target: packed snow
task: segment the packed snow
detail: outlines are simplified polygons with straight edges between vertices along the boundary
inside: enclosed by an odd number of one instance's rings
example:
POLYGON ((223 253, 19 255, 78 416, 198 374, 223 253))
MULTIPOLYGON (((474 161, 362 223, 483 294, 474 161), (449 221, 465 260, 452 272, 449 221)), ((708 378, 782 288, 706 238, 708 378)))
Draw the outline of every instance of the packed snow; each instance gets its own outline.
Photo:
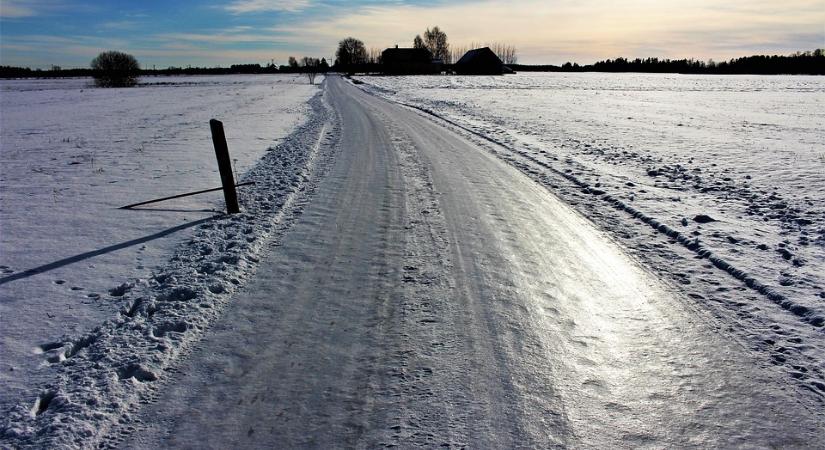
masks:
MULTIPOLYGON (((2 123, 0 226, 0 320, 3 329, 0 344, 0 406, 9 420, 28 406, 33 414, 64 401, 65 414, 74 411, 75 420, 84 421, 83 412, 72 409, 81 396, 104 401, 107 396, 88 388, 106 378, 99 357, 92 364, 98 371, 80 363, 64 364, 94 341, 116 340, 100 346, 102 353, 125 345, 110 328, 144 317, 147 309, 162 310, 156 303, 184 298, 200 298, 201 312, 175 312, 176 320, 152 327, 154 337, 204 326, 211 303, 219 304, 254 267, 260 239, 281 223, 295 197, 305 188, 313 144, 323 124, 318 86, 309 85, 301 76, 145 77, 136 89, 94 89, 89 79, 47 80, 5 80, 0 83, 2 123), (220 186, 208 122, 212 117, 223 121, 237 180, 259 183, 239 190, 244 210, 267 210, 273 214, 226 216, 220 191, 122 211, 117 207, 145 200, 220 186), (86 386, 72 386, 73 401, 60 388, 67 370, 87 374, 86 386)), ((126 348, 136 361, 129 367, 107 367, 127 378, 148 379, 156 376, 138 348, 126 348)), ((180 349, 173 345, 162 352, 168 362, 180 349)), ((13 433, 36 432, 18 427, 12 423, 13 433)))
POLYGON ((2 446, 79 447, 130 445, 124 435, 149 448, 169 437, 155 431, 182 427, 192 433, 172 434, 186 447, 201 439, 270 443, 278 431, 295 443, 319 442, 472 446, 578 444, 582 446, 806 444, 818 440, 825 395, 825 269, 824 81, 813 77, 732 77, 620 74, 523 74, 503 77, 358 77, 360 89, 409 108, 387 104, 334 77, 321 89, 298 76, 148 77, 135 89, 93 89, 87 79, 1 81, 0 224, 0 441, 2 446), (240 189, 242 214, 223 216, 220 192, 126 210, 121 205, 219 185, 207 120, 223 120, 238 180, 257 183, 240 189), (271 412, 278 408, 287 416, 273 422, 271 412))
POLYGON ((367 94, 336 77, 327 81, 325 94, 341 122, 335 161, 300 216, 259 266, 254 280, 232 297, 232 304, 175 372, 164 376, 166 385, 151 402, 112 431, 104 442, 119 448, 386 448, 708 448, 805 446, 823 440, 822 409, 808 404, 765 355, 751 352, 724 330, 716 331, 719 321, 692 307, 678 285, 664 281, 634 261, 602 231, 527 176, 426 116, 367 94))
POLYGON ((428 77, 358 77, 361 89, 410 107, 473 138, 576 207, 650 267, 679 284, 698 305, 729 323, 750 347, 766 352, 793 382, 820 402, 825 398, 825 370, 821 356, 825 350, 825 186, 825 81, 821 77, 693 76, 666 74, 559 74, 552 73, 489 77, 434 76, 428 77))

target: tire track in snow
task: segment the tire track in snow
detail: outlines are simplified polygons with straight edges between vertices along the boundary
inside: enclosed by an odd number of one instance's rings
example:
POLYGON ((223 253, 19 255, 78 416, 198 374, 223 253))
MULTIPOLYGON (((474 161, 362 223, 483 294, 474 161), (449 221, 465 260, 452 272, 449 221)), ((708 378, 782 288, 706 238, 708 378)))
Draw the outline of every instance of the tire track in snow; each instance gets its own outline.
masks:
MULTIPOLYGON (((752 274, 738 267, 705 245, 697 238, 692 238, 597 187, 592 186, 567 171, 562 170, 481 132, 450 119, 428 108, 396 100, 386 95, 382 88, 365 85, 357 86, 364 92, 411 109, 453 130, 476 140, 497 157, 509 163, 544 187, 552 192, 558 191, 558 179, 571 183, 575 200, 590 203, 588 198, 594 198, 610 208, 621 211, 639 224, 668 239, 699 259, 708 261, 712 266, 731 280, 774 304, 798 325, 809 329, 801 333, 797 331, 794 324, 778 323, 758 317, 759 307, 749 311, 739 311, 741 304, 734 299, 724 305, 728 310, 722 318, 724 322, 730 321, 733 313, 736 321, 747 320, 753 329, 745 329, 740 325, 740 331, 749 342, 747 346, 768 354, 772 364, 784 367, 793 384, 814 395, 812 399, 819 406, 825 399, 825 378, 816 347, 807 344, 801 335, 813 332, 816 336, 825 329, 825 313, 799 303, 781 293, 752 274), (758 331, 766 328, 769 339, 758 331)), ((695 301, 707 301, 706 296, 688 293, 695 301)), ((681 282, 676 275, 664 269, 653 268, 681 282)), ((665 249, 656 247, 653 251, 664 253, 665 249)), ((641 253, 650 252, 651 248, 645 248, 641 253)), ((719 327, 730 328, 729 323, 719 327)), ((649 259, 646 254, 642 259, 649 259)))
POLYGON ((389 446, 408 445, 429 447, 441 445, 466 446, 460 437, 471 424, 470 410, 467 400, 458 398, 448 390, 451 368, 443 367, 444 361, 454 361, 462 356, 456 353, 456 343, 459 339, 452 327, 443 326, 454 288, 448 277, 452 270, 446 224, 428 168, 422 161, 413 142, 393 120, 379 111, 373 111, 390 133, 393 149, 397 156, 404 184, 405 230, 403 264, 401 272, 400 301, 385 315, 394 316, 397 326, 387 331, 391 350, 387 352, 390 359, 383 364, 390 367, 388 376, 377 378, 389 395, 380 397, 393 399, 376 410, 394 411, 392 417, 382 419, 388 426, 371 439, 389 446), (433 405, 433 397, 442 399, 453 398, 451 402, 440 402, 439 408, 433 405))
MULTIPOLYGON (((648 292, 661 285, 639 268, 640 279, 624 269, 635 266, 578 214, 569 212, 554 195, 548 196, 544 188, 485 151, 491 147, 441 122, 443 132, 416 113, 366 98, 362 101, 398 118, 432 168, 449 227, 456 284, 453 300, 459 311, 446 309, 441 322, 463 331, 464 358, 456 358, 454 370, 466 375, 450 378, 462 412, 470 411, 474 426, 456 433, 471 446, 578 446, 606 447, 649 445, 669 446, 735 445, 751 437, 756 442, 802 442, 783 437, 782 424, 773 432, 762 434, 776 417, 799 410, 795 401, 754 400, 775 385, 768 383, 763 389, 748 387, 751 371, 757 377, 774 372, 761 357, 753 357, 725 331, 713 332, 717 323, 681 295, 667 295, 682 289, 648 292), (759 417, 774 407, 780 412, 759 417)), ((431 388, 436 409, 447 398, 431 388)), ((775 388, 784 391, 788 386, 782 381, 775 388)))
POLYGON ((220 447, 236 441, 242 446, 261 447, 277 442, 283 446, 366 446, 405 445, 434 446, 447 442, 458 447, 471 426, 466 402, 434 402, 434 394, 441 398, 456 397, 448 381, 455 375, 455 352, 456 331, 443 325, 451 294, 447 233, 435 188, 410 139, 390 117, 372 109, 367 116, 348 108, 352 99, 342 96, 336 108, 343 116, 339 156, 301 219, 284 238, 284 244, 267 259, 253 283, 234 299, 239 305, 213 326, 203 345, 182 365, 187 371, 165 392, 173 406, 158 404, 141 411, 143 423, 161 418, 173 426, 147 424, 123 443, 126 448, 173 447, 206 440, 220 447), (179 404, 192 404, 201 416, 192 417, 179 404), (243 350, 253 350, 260 360, 244 360, 243 350), (260 333, 245 327, 251 315, 255 316, 254 328, 267 330, 260 333), (226 409, 221 399, 237 399, 238 404, 226 409), (235 368, 240 375, 224 377, 225 367, 235 368), (375 142, 360 133, 366 129, 374 134, 375 142), (220 432, 207 422, 218 420, 220 432), (311 348, 313 358, 302 356, 311 348))
MULTIPOLYGON (((753 277, 750 273, 738 268, 715 253, 710 249, 702 245, 698 238, 691 238, 641 211, 616 198, 600 189, 593 187, 571 174, 555 168, 551 165, 529 155, 511 148, 504 143, 500 141, 457 123, 428 109, 411 104, 395 102, 402 105, 425 113, 452 126, 479 137, 508 151, 516 154, 545 169, 549 170, 571 182, 584 192, 592 195, 648 225, 659 233, 674 239, 680 244, 697 255, 710 261, 718 268, 767 298, 790 313, 796 316, 802 321, 820 329, 825 323, 825 317, 820 312, 799 304, 777 292, 771 287, 753 277)), ((538 175, 527 167, 511 158, 502 157, 533 178, 538 175)))

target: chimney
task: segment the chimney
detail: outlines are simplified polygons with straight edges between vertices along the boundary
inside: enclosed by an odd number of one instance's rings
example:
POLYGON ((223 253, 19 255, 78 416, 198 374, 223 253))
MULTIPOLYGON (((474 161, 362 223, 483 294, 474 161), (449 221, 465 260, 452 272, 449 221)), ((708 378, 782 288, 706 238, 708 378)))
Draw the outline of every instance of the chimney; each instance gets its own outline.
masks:
POLYGON ((399 48, 397 43, 395 46, 396 50, 397 49, 399 48))

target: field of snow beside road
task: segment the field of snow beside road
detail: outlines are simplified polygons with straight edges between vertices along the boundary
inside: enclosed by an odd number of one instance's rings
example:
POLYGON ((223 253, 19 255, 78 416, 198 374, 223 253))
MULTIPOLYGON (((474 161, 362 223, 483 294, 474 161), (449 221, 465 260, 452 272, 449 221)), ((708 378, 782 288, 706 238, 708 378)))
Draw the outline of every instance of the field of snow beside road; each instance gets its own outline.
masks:
MULTIPOLYGON (((205 227, 232 228, 228 225, 213 226, 224 206, 221 192, 155 204, 133 210, 118 210, 119 206, 149 199, 220 186, 208 122, 212 118, 223 120, 237 181, 258 162, 312 115, 308 100, 320 91, 301 76, 148 77, 132 89, 94 89, 90 79, 42 80, 3 80, 0 84, 0 231, 0 320, 3 329, 0 344, 0 404, 2 410, 27 399, 27 390, 54 375, 42 365, 78 352, 74 340, 117 315, 129 300, 128 291, 142 283, 149 285, 182 242, 205 227)), ((298 185, 300 174, 292 171, 306 163, 302 155, 293 155, 271 175, 283 177, 284 193, 298 185)), ((240 188, 241 205, 254 204, 254 188, 240 188)), ((205 252, 215 245, 230 245, 229 241, 206 242, 204 237, 195 243, 205 252)), ((253 245, 245 238, 231 246, 253 245)), ((252 240, 255 234, 247 230, 242 234, 252 240)))
POLYGON ((748 346, 765 351, 803 388, 825 399, 821 352, 825 350, 821 332, 825 323, 825 146, 825 80, 816 77, 707 76, 587 73, 583 74, 522 74, 500 77, 360 77, 362 89, 415 108, 472 137, 580 210, 650 267, 683 286, 690 297, 734 328, 748 346))
MULTIPOLYGON (((461 114, 425 101, 407 107, 373 96, 341 77, 332 76, 303 103, 304 119, 239 177, 257 184, 243 191, 240 215, 217 214, 218 199, 204 206, 206 217, 29 270, 9 269, 0 289, 42 275, 174 233, 179 240, 146 277, 131 278, 90 299, 110 314, 92 326, 47 340, 34 339, 54 324, 14 324, 11 330, 36 342, 1 379, 0 448, 301 447, 445 446, 490 448, 529 447, 617 448, 626 447, 803 447, 822 441, 825 382, 821 357, 825 349, 821 308, 808 297, 774 287, 752 270, 703 240, 720 224, 735 223, 705 197, 717 191, 697 188, 708 180, 692 173, 692 187, 681 186, 667 172, 663 154, 653 155, 656 167, 634 176, 634 164, 617 165, 629 175, 579 152, 519 140, 525 132, 499 128, 507 113, 461 114), (693 217, 676 208, 681 205, 711 205, 693 217), (673 225, 665 213, 677 211, 685 221, 673 225), (652 195, 680 191, 685 201, 652 195)), ((60 297, 21 302, 1 291, 10 320, 61 306, 60 297)), ((817 277, 821 261, 806 259, 798 251, 787 260, 817 277)), ((156 206, 151 212, 195 213, 186 204, 156 206)), ((789 205, 783 219, 764 215, 766 225, 789 224, 789 205)), ((715 171, 704 158, 690 168, 715 171)), ((800 234, 815 221, 794 220, 800 234)), ((387 96, 387 89, 366 86, 368 91, 387 96)))

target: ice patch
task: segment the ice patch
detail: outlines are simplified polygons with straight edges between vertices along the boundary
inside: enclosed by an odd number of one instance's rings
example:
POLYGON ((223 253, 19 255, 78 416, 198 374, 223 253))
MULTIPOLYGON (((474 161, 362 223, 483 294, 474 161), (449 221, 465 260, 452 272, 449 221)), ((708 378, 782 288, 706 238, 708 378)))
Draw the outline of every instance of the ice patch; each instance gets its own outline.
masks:
MULTIPOLYGON (((617 85, 614 91, 593 85, 590 75, 490 77, 364 77, 361 89, 413 108, 489 150, 561 198, 599 225, 653 270, 680 286, 697 307, 710 311, 724 329, 742 338, 747 347, 766 353, 771 363, 783 367, 795 386, 816 395, 810 400, 821 406, 825 397, 817 385, 825 380, 819 358, 825 347, 821 334, 825 315, 825 281, 822 277, 825 218, 822 201, 816 201, 822 173, 815 170, 825 159, 790 163, 792 182, 777 179, 785 173, 768 177, 769 189, 765 187, 764 168, 758 153, 747 147, 747 155, 731 151, 734 160, 715 147, 701 147, 713 134, 693 135, 689 141, 661 133, 682 124, 683 133, 702 127, 701 122, 649 123, 639 119, 653 108, 665 119, 697 105, 669 103, 668 92, 680 92, 679 83, 692 77, 651 77, 638 83, 663 84, 667 89, 649 94, 623 94, 635 75, 619 76, 594 76, 599 82, 617 85), (654 97, 630 117, 615 105, 654 97), (682 163, 678 160, 682 145, 689 152, 682 163), (556 109, 542 109, 545 103, 561 106, 556 109), (805 178, 809 185, 792 186, 805 178), (612 122, 617 110, 623 113, 612 122)), ((793 85, 811 84, 810 94, 821 96, 825 89, 817 79, 808 77, 785 79, 762 77, 739 79, 698 77, 696 98, 723 92, 734 84, 762 83, 779 85, 765 90, 797 90, 793 85)), ((797 111, 801 120, 790 135, 787 126, 773 128, 802 158, 811 156, 796 142, 816 133, 805 111, 797 111)), ((727 116, 712 118, 710 127, 723 136, 727 116)), ((770 104, 781 97, 761 94, 770 104)), ((690 113, 702 116, 706 113, 698 108, 690 113)), ((747 105, 754 105, 753 97, 746 97, 747 105)))

